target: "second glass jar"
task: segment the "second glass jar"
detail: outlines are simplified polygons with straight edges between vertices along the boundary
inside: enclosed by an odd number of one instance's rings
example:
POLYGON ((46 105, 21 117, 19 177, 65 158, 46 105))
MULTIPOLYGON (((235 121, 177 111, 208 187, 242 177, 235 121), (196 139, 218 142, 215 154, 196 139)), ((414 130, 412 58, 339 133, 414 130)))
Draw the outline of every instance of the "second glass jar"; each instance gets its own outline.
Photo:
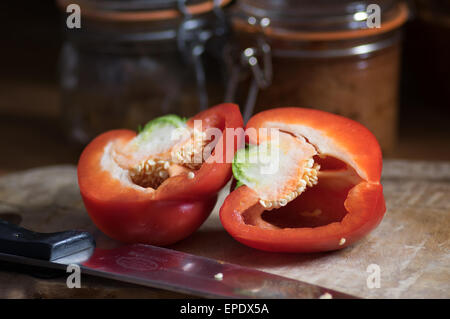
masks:
MULTIPOLYGON (((123 128, 136 129, 155 117, 170 113, 189 117, 210 106, 222 102, 224 94, 224 83, 222 59, 222 49, 227 33, 227 25, 221 9, 231 0, 210 1, 206 0, 185 1, 181 0, 159 1, 129 1, 125 2, 84 0, 78 2, 81 8, 82 24, 81 29, 67 29, 64 24, 66 39, 61 52, 60 68, 61 100, 64 128, 71 140, 84 144, 100 133, 110 129, 123 128)), ((70 1, 59 0, 60 7, 64 10, 70 1)))
POLYGON ((382 13, 381 28, 367 28, 367 3, 361 0, 357 6, 351 1, 322 1, 320 6, 314 2, 298 1, 242 0, 231 13, 233 25, 242 55, 239 77, 233 77, 242 84, 234 84, 236 97, 244 107, 244 114, 254 113, 268 108, 292 106, 317 108, 351 118, 367 126, 378 139, 385 153, 389 153, 395 147, 397 124, 401 26, 407 18, 407 7, 401 3, 387 0, 378 2, 382 13))

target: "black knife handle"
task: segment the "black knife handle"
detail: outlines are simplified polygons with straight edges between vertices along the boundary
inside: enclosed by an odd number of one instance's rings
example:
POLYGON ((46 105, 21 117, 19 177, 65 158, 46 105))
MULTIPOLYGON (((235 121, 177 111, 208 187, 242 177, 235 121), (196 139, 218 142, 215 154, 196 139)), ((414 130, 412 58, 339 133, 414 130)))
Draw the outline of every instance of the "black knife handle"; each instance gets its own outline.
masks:
POLYGON ((31 231, 0 219, 0 253, 15 255, 43 260, 52 261, 62 257, 68 256, 86 249, 95 248, 95 241, 90 233, 83 231, 77 231, 73 230, 53 233, 40 233, 31 231))

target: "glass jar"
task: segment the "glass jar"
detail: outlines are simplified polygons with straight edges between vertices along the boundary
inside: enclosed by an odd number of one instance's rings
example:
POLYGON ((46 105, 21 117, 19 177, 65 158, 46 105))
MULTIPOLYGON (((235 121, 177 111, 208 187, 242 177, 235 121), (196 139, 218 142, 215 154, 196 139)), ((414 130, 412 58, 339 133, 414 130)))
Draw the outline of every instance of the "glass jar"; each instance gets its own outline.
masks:
POLYGON ((62 119, 65 130, 71 139, 84 144, 100 133, 110 129, 121 128, 136 129, 151 119, 165 114, 172 113, 187 117, 191 116, 208 107, 223 101, 225 82, 222 61, 223 44, 227 35, 227 25, 222 9, 231 0, 196 0, 192 1, 178 0, 157 1, 149 0, 116 1, 98 0, 84 0, 78 1, 81 11, 81 28, 70 29, 66 27, 66 7, 72 2, 69 0, 59 0, 58 3, 64 13, 63 18, 66 40, 61 50, 60 71, 62 119))
POLYGON ((344 1, 317 0, 313 1, 271 0, 241 0, 231 12, 232 25, 242 54, 238 70, 239 75, 234 74, 231 78, 241 84, 231 83, 229 89, 238 101, 245 101, 244 115, 247 119, 251 113, 274 107, 292 106, 316 108, 345 116, 360 122, 369 128, 376 136, 385 152, 392 150, 395 144, 398 106, 398 93, 400 50, 400 27, 407 18, 408 10, 404 4, 393 0, 385 0, 376 2, 381 10, 381 28, 370 28, 367 22, 370 12, 366 10, 371 1, 344 1))

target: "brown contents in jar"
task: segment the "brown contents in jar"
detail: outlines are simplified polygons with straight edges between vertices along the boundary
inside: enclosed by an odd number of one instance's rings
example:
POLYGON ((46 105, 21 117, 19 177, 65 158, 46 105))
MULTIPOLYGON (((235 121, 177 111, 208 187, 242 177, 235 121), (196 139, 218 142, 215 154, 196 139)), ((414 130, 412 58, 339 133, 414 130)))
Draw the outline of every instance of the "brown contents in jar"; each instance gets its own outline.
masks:
POLYGON ((367 56, 361 56, 330 58, 325 59, 273 57, 273 78, 272 85, 259 92, 255 108, 255 113, 272 107, 294 106, 316 108, 351 118, 361 123, 374 133, 386 153, 392 150, 395 144, 397 113, 399 58, 400 49, 398 44, 367 56))
POLYGON ((248 70, 247 82, 253 81, 252 86, 246 83, 237 90, 237 98, 246 109, 246 114, 251 112, 254 100, 253 114, 269 108, 289 106, 320 109, 353 119, 365 125, 377 138, 385 154, 391 152, 395 146, 397 126, 401 28, 408 16, 408 8, 403 1, 391 0, 380 1, 379 5, 383 8, 380 27, 374 28, 369 26, 368 21, 356 19, 352 0, 338 1, 305 2, 299 1, 290 3, 259 0, 242 0, 237 6, 232 22, 239 48, 244 52, 248 48, 252 48, 253 60, 243 60, 249 65, 244 65, 244 69, 248 70))

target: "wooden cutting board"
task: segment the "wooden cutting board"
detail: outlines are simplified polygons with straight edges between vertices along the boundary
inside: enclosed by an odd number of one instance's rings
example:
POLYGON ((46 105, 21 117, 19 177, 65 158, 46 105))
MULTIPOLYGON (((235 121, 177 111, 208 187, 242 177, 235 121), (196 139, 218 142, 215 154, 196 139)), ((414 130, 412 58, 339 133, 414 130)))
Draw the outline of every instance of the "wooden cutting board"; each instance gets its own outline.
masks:
MULTIPOLYGON (((213 213, 197 232, 185 240, 170 248, 247 266, 288 277, 320 285, 364 298, 450 298, 450 162, 432 162, 385 160, 382 179, 387 205, 387 214, 378 228, 358 243, 341 251, 315 254, 281 254, 261 252, 244 246, 233 239, 222 228, 218 216, 218 208, 226 195, 224 191, 213 213), (377 269, 380 275, 379 288, 367 283, 377 269)), ((11 174, 0 178, 0 217, 20 224, 35 231, 50 232, 75 228, 88 230, 98 237, 97 243, 99 247, 111 246, 111 241, 101 234, 92 223, 84 209, 76 182, 76 168, 72 166, 52 166, 11 174)), ((32 297, 49 298, 55 297, 102 298, 188 297, 178 294, 86 276, 82 277, 82 289, 67 289, 64 278, 46 280, 0 270, 0 298, 28 298, 32 297)))

